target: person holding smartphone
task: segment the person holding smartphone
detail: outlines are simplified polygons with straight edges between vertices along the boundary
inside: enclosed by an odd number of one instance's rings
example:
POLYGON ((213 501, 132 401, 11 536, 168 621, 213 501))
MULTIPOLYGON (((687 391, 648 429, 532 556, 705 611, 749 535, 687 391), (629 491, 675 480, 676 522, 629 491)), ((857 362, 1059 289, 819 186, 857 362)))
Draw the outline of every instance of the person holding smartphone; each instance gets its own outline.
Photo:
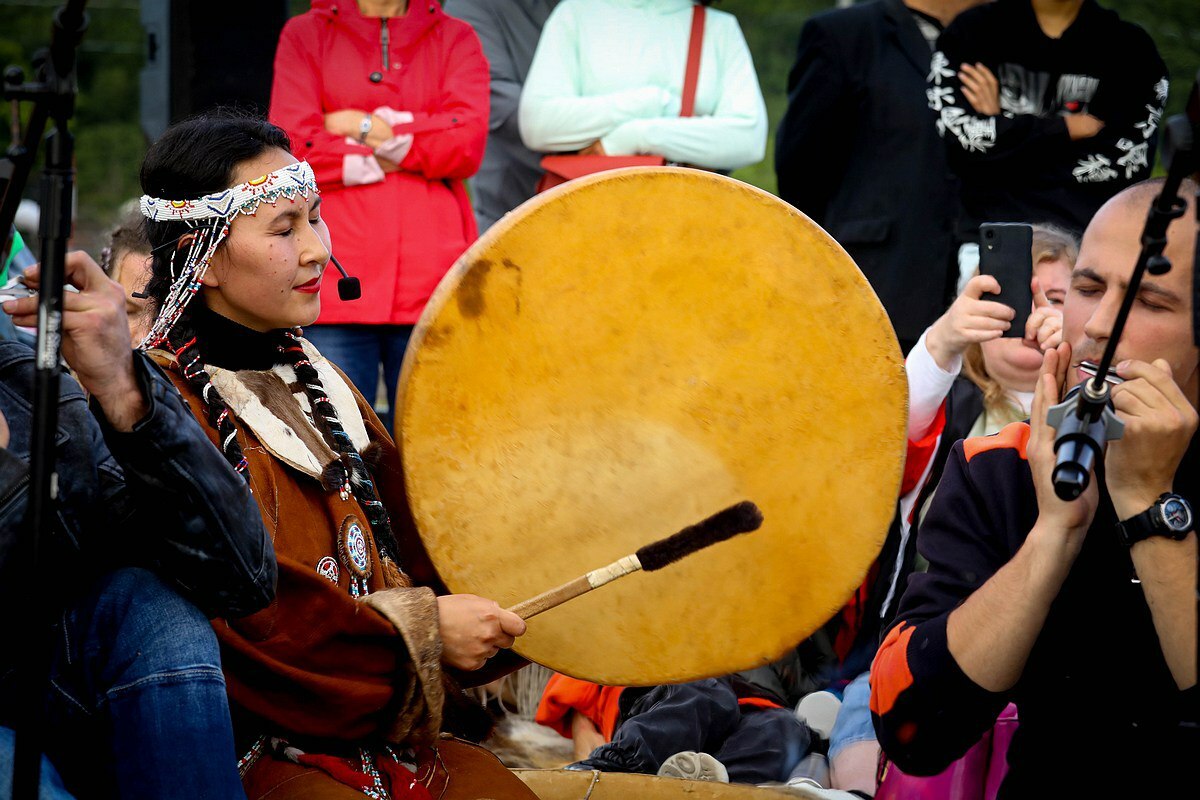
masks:
MULTIPOLYGON (((926 330, 905 362, 910 384, 910 441, 926 437, 943 402, 949 403, 946 434, 954 434, 948 444, 965 436, 995 433, 1006 424, 1027 418, 1043 352, 1061 341, 1061 308, 1078 251, 1078 243, 1070 233, 1047 223, 1032 226, 1032 270, 1024 278, 1027 290, 1034 287, 1031 309, 1025 309, 1026 322, 1013 329, 1016 310, 998 299, 1003 287, 994 274, 974 275, 948 311, 926 330)), ((1018 280, 1015 275, 1005 277, 1005 283, 1018 280)))

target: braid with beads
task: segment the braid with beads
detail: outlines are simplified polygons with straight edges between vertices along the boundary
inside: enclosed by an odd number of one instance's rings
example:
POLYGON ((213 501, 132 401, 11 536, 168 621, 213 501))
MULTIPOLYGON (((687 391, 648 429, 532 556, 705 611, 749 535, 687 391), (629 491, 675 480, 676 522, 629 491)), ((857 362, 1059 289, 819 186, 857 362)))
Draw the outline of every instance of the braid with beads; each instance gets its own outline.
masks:
POLYGON ((248 463, 238 442, 234 414, 211 381, 211 375, 204 369, 196 337, 191 325, 190 316, 185 313, 173 328, 166 343, 176 357, 181 373, 191 386, 198 392, 210 423, 218 432, 218 446, 236 472, 249 482, 248 463))
POLYGON ((351 492, 364 510, 381 553, 398 565, 398 546, 385 508, 379 499, 369 470, 341 423, 335 408, 327 395, 319 376, 300 343, 299 329, 284 332, 283 353, 287 362, 293 369, 310 403, 314 423, 329 444, 341 456, 330 467, 340 467, 340 476, 329 475, 327 470, 327 481, 335 483, 334 477, 340 477, 343 491, 351 492))

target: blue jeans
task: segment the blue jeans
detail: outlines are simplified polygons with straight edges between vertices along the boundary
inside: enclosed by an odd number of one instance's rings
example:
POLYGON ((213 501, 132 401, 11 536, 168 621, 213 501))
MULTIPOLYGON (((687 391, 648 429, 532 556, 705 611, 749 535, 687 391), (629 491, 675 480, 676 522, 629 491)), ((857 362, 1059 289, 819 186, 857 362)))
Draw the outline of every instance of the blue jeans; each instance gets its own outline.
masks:
POLYGON ((869 708, 870 690, 869 671, 861 674, 846 687, 834 726, 830 733, 830 739, 828 755, 831 762, 845 746, 862 741, 874 741, 876 737, 869 708))
MULTIPOLYGON (((9 728, 0 727, 0 798, 12 798, 12 775, 15 744, 15 732, 9 728)), ((75 800, 66 790, 61 779, 50 760, 42 756, 38 800, 75 800)))
POLYGON ((380 417, 389 432, 393 431, 395 396, 403 359, 413 329, 412 325, 313 325, 304 329, 304 335, 324 357, 339 367, 371 404, 375 406, 381 364, 387 400, 380 417))
MULTIPOLYGON (((77 794, 129 798, 204 798, 209 800, 245 799, 238 772, 228 705, 215 634, 202 614, 148 570, 126 568, 104 575, 83 598, 66 610, 57 626, 46 711, 47 755, 61 773, 67 788, 77 794)), ((0 692, 6 706, 11 707, 16 690, 11 675, 5 676, 0 692)))

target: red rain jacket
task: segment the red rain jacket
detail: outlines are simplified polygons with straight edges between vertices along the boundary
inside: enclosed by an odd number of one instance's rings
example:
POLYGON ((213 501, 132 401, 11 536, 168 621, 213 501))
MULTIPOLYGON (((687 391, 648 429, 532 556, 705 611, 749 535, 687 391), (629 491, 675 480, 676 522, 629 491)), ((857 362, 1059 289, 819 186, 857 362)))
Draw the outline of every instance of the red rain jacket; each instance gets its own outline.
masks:
POLYGON ((342 303, 336 295, 336 280, 323 281, 321 323, 414 324, 438 281, 478 234, 463 180, 477 171, 485 148, 489 109, 489 68, 475 32, 466 23, 446 15, 435 0, 413 0, 405 17, 384 20, 362 16, 354 0, 313 0, 311 11, 289 20, 282 31, 275 63, 269 119, 290 134, 295 155, 311 163, 323 196, 322 209, 339 261, 362 281, 363 293, 360 300, 342 303), (396 172, 366 176, 375 182, 363 183, 362 163, 374 158, 370 148, 324 130, 324 114, 349 108, 371 111, 382 108, 411 113, 414 121, 393 126, 394 135, 413 134, 412 144, 396 172))

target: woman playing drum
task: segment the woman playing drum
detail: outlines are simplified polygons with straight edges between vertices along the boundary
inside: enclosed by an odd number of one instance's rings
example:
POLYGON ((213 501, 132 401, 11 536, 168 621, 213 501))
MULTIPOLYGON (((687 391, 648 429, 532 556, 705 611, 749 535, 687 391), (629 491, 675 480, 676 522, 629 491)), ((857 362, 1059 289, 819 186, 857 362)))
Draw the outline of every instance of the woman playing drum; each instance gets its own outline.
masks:
POLYGON ((232 467, 247 478, 274 540, 280 570, 277 599, 268 609, 242 620, 216 620, 248 797, 427 797, 474 797, 480 780, 492 797, 531 797, 493 757, 442 735, 444 697, 456 691, 451 672, 476 682, 490 678, 481 667, 525 630, 521 619, 476 595, 434 596, 443 590, 412 528, 395 447, 366 400, 299 333, 319 315, 321 282, 331 249, 312 170, 290 154, 288 136, 263 120, 203 116, 174 126, 151 148, 143 165, 141 206, 153 252, 152 278, 146 290, 158 316, 141 346, 152 349, 232 467))

